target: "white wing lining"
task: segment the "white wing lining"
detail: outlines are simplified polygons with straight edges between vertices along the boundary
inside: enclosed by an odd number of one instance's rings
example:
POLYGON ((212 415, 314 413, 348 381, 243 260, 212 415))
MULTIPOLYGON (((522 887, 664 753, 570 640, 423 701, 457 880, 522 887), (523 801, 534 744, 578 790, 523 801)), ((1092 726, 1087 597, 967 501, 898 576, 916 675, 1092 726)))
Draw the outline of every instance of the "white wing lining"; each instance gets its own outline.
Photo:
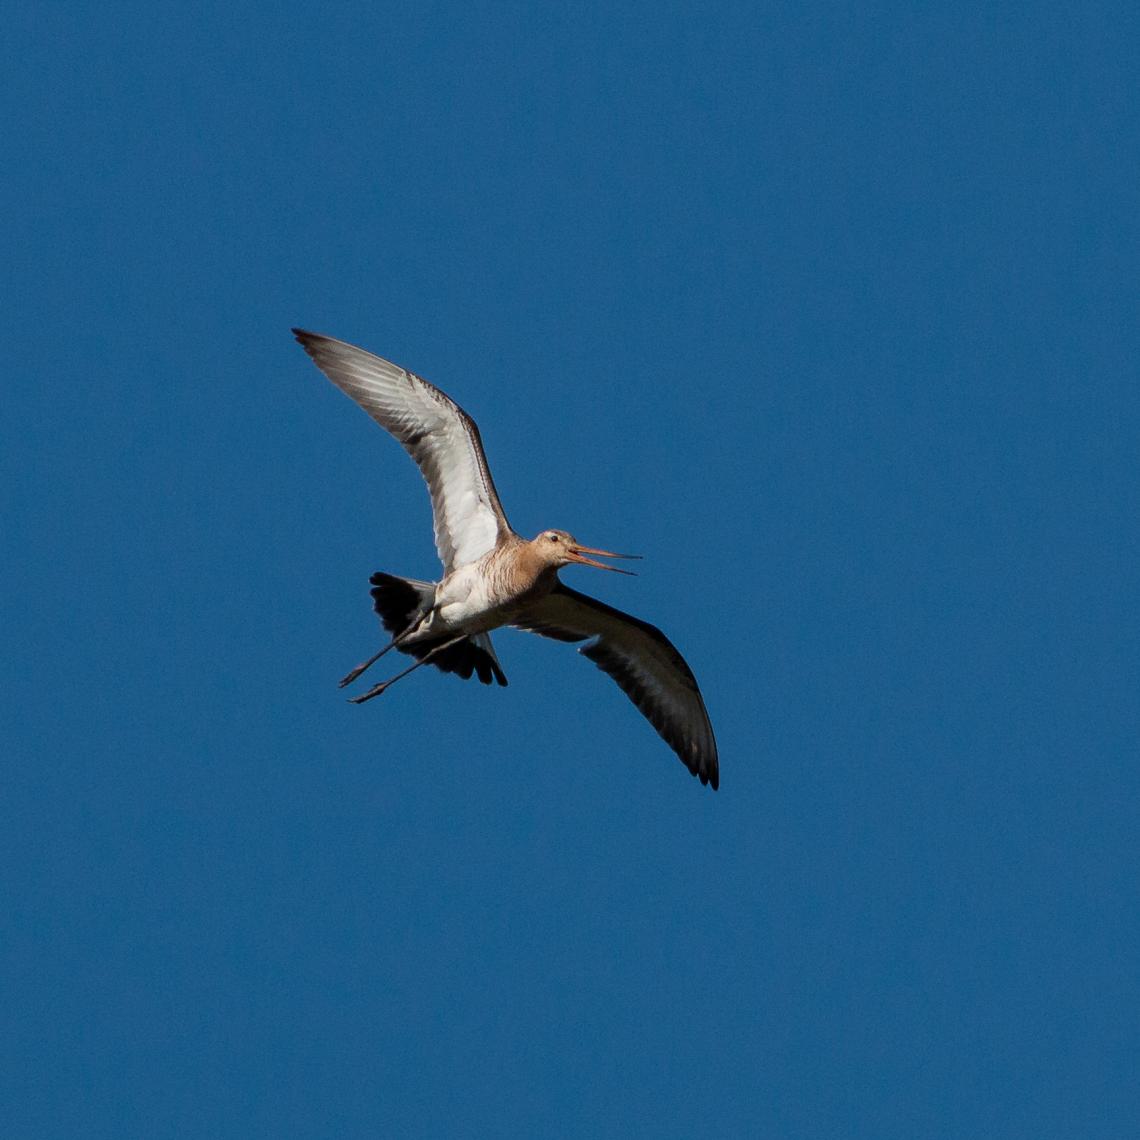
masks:
POLYGON ((469 415, 439 389, 409 371, 357 347, 324 335, 293 329, 294 335, 324 374, 396 439, 415 461, 427 483, 433 506, 435 543, 446 572, 473 561, 492 550, 504 535, 512 533, 489 471, 478 428, 469 415))

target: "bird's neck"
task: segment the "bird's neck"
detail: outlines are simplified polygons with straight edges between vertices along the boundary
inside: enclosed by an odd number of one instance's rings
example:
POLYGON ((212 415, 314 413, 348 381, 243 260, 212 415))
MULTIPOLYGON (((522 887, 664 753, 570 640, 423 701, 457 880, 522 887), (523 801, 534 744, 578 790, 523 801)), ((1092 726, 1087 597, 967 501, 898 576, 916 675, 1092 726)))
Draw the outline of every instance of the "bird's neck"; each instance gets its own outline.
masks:
POLYGON ((511 597, 543 595, 552 589, 556 581, 556 570, 530 542, 520 541, 517 546, 500 548, 499 573, 493 575, 499 588, 505 596, 511 597))

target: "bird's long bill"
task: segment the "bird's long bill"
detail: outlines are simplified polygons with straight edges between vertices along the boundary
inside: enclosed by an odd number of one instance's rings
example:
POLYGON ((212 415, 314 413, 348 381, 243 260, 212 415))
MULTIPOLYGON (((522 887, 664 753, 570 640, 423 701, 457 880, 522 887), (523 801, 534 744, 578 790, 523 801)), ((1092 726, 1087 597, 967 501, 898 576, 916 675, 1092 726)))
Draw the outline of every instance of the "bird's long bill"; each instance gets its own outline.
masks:
POLYGON ((635 576, 634 572, 614 567, 585 556, 589 554, 616 559, 639 559, 640 555, 622 554, 599 549, 580 546, 574 546, 569 552, 575 562, 614 572, 635 576))

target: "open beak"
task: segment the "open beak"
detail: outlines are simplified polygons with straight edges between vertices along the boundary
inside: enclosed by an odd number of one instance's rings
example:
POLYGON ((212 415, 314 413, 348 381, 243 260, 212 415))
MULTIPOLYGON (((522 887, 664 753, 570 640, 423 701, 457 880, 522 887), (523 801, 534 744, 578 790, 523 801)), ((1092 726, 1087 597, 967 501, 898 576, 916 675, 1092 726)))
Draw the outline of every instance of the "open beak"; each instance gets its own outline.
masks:
POLYGON ((611 566, 585 555, 596 555, 613 559, 639 559, 640 555, 622 554, 599 549, 580 546, 574 546, 568 552, 572 561, 609 571, 634 576, 634 572, 611 566))

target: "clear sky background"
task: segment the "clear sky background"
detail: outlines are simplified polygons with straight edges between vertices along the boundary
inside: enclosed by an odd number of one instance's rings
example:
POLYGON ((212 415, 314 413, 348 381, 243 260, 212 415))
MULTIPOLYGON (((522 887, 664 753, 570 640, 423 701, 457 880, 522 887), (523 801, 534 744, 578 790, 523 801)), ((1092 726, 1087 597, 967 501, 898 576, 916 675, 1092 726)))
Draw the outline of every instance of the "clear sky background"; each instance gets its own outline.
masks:
POLYGON ((1139 180, 1135 5, 284 4, 19 4, 5 16, 0 251, 5 341, 0 457, 3 528, 0 1132, 9 1137, 431 1136, 1128 1137, 1140 1134, 1137 521, 1139 180), (316 371, 288 333, 294 323, 356 342, 426 375, 477 416, 511 522, 527 536, 549 525, 646 558, 635 580, 575 569, 566 580, 665 628, 699 675, 721 748, 722 791, 702 789, 615 686, 567 647, 513 632, 496 639, 511 687, 493 691, 424 669, 375 703, 350 707, 335 681, 380 643, 366 587, 372 570, 435 576, 427 495, 408 457, 316 371))

